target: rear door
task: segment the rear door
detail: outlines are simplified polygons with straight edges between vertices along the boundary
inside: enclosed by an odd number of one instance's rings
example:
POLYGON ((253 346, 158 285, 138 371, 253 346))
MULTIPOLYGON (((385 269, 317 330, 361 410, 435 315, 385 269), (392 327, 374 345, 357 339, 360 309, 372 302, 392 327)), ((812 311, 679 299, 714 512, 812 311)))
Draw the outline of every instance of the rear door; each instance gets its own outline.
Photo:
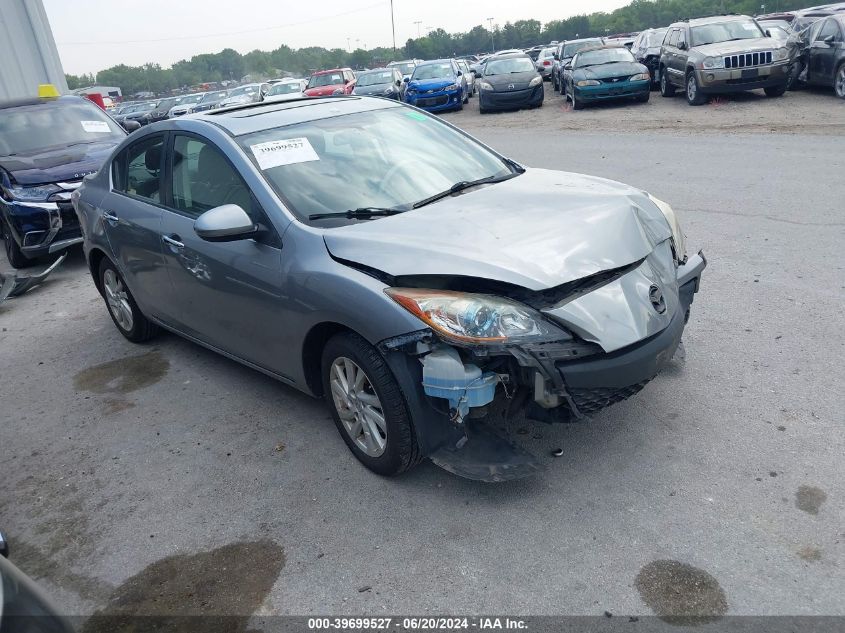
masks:
POLYGON ((180 330, 204 342, 263 368, 279 373, 286 350, 279 349, 280 331, 284 326, 280 304, 282 300, 282 281, 280 240, 244 181, 220 149, 202 136, 174 132, 169 145, 169 170, 167 206, 162 215, 162 236, 164 257, 171 282, 172 302, 180 306, 180 330), (247 239, 228 242, 207 242, 194 232, 194 221, 205 211, 224 204, 238 204, 258 223, 267 228, 267 234, 258 239, 247 239))
POLYGON ((100 206, 104 230, 116 262, 128 286, 142 311, 147 315, 169 323, 173 321, 172 306, 168 304, 170 293, 170 281, 165 268, 161 246, 161 233, 163 186, 162 176, 166 134, 146 135, 123 150, 112 162, 112 184, 110 192, 105 196, 100 206))

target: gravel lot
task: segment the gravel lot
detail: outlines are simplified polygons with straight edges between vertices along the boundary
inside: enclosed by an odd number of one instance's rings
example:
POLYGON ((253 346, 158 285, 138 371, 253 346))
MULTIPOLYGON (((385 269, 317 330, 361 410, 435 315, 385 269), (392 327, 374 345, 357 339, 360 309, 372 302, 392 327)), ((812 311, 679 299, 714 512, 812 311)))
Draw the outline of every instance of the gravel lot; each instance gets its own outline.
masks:
POLYGON ((476 105, 445 117, 504 153, 531 166, 577 171, 613 178, 645 188, 680 210, 691 248, 703 248, 710 262, 685 335, 686 360, 678 360, 639 395, 602 413, 588 424, 556 426, 522 423, 524 442, 548 460, 548 471, 533 479, 488 486, 456 478, 428 463, 398 479, 379 479, 360 466, 345 447, 322 403, 169 334, 142 348, 126 342, 114 328, 77 251, 46 285, 0 306, 2 402, 0 417, 0 526, 9 533, 14 560, 53 595, 62 610, 72 614, 154 612, 251 614, 382 613, 665 614, 694 602, 713 614, 845 614, 845 441, 843 437, 845 325, 843 191, 845 103, 822 91, 790 93, 780 100, 746 95, 699 108, 652 93, 651 103, 568 111, 550 90, 541 110, 480 116, 476 105))

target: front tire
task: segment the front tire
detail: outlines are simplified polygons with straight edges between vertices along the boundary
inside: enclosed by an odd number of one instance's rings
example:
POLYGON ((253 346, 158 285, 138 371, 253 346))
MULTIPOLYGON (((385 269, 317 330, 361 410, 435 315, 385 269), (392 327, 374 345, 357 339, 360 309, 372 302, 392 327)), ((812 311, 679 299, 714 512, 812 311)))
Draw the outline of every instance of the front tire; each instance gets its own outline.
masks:
POLYGON ((775 86, 764 88, 764 91, 767 97, 775 98, 780 97, 784 95, 787 89, 787 85, 785 84, 781 86, 775 86))
POLYGON ((644 94, 637 97, 636 98, 637 101, 642 103, 646 103, 649 101, 650 97, 650 92, 644 94))
POLYGON ((836 95, 841 99, 845 99, 845 63, 841 63, 834 76, 834 90, 836 95))
POLYGON ((140 343, 147 341, 154 337, 159 331, 158 327, 146 318, 140 310, 125 282, 113 263, 105 257, 100 263, 99 272, 100 286, 109 314, 120 333, 131 342, 140 343))
POLYGON ((576 99, 574 88, 572 92, 569 96, 572 104, 572 110, 580 110, 584 107, 580 100, 576 99))
POLYGON ((381 354, 359 335, 351 333, 341 333, 330 339, 323 350, 321 366, 323 391, 336 425, 349 449, 362 464, 377 474, 389 476, 401 473, 417 465, 422 459, 408 408, 400 387, 381 354))
POLYGON ((552 83, 554 92, 563 92, 561 91, 556 77, 553 72, 552 77, 552 83))
POLYGON ((675 92, 675 87, 669 82, 665 68, 660 68, 660 90, 661 96, 669 98, 674 96, 675 92))
POLYGON ((686 95, 688 104, 692 106, 700 106, 707 102, 707 96, 701 92, 695 72, 688 72, 686 79, 686 95))

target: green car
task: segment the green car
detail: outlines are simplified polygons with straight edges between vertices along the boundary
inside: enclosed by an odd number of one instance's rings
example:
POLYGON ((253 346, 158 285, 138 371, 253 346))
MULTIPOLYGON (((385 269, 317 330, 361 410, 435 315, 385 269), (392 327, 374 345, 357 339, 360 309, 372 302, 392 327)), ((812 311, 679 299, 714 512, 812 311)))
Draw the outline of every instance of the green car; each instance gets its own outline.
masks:
POLYGON ((564 98, 569 99, 576 110, 591 102, 620 99, 634 99, 641 102, 648 102, 650 93, 650 73, 646 66, 636 61, 632 53, 626 47, 600 47, 581 50, 575 55, 571 63, 565 66, 563 76, 564 98))

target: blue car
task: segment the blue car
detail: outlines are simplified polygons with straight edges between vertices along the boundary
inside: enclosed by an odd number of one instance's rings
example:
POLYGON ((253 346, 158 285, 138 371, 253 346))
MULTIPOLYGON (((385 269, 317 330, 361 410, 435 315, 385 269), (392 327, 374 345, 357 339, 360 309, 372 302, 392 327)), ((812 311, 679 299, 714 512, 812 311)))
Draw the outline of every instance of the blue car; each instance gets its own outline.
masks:
POLYGON ((0 230, 5 238, 6 253, 11 267, 20 268, 33 264, 37 258, 63 250, 82 241, 78 219, 71 203, 71 193, 80 186, 84 176, 96 172, 111 152, 126 136, 126 132, 97 106, 87 99, 73 95, 54 98, 34 98, 0 103, 0 230))
POLYGON ((442 59, 422 63, 416 67, 408 82, 405 97, 407 103, 432 112, 455 109, 460 110, 468 100, 469 93, 466 87, 466 81, 455 60, 451 59, 442 59))

